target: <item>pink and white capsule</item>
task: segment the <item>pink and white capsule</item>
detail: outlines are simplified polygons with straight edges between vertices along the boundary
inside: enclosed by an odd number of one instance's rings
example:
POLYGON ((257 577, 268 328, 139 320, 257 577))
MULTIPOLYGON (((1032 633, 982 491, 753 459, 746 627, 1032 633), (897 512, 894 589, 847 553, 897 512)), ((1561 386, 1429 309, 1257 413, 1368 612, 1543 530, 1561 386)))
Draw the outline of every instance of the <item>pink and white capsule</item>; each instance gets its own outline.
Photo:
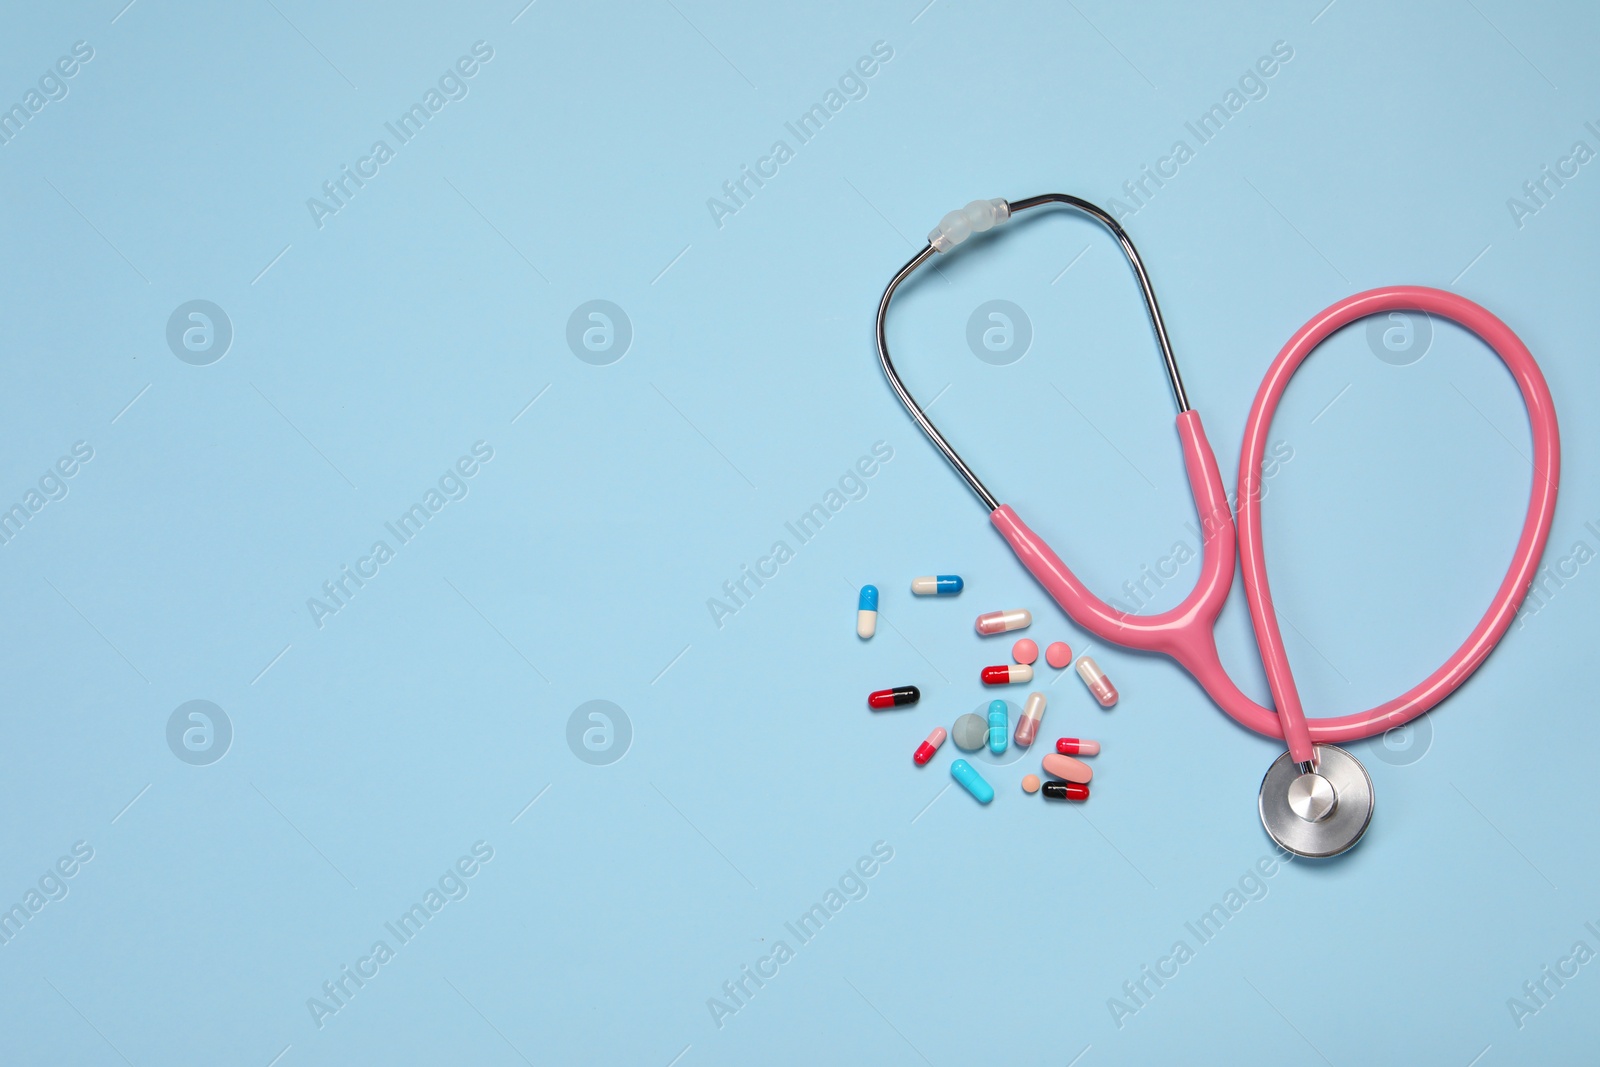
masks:
POLYGON ((987 636, 1024 628, 1030 625, 1032 620, 1031 613, 1024 608, 985 613, 977 617, 975 625, 978 633, 987 636))
POLYGON ((1031 666, 1023 664, 985 666, 981 673, 982 684, 993 686, 1010 684, 1027 683, 1033 681, 1033 671, 1031 666))
POLYGON ((1059 754, 1050 754, 1043 758, 1042 767, 1045 772, 1055 777, 1071 782, 1086 784, 1092 780, 1094 771, 1086 764, 1070 756, 1059 754))
POLYGON ((1109 708, 1118 702, 1118 692, 1107 676, 1089 656, 1083 656, 1078 659, 1076 669, 1080 677, 1101 706, 1109 708))
POLYGON ((1041 692, 1031 692, 1026 699, 1021 717, 1018 721, 1014 736, 1015 743, 1020 747, 1032 746, 1036 738, 1040 721, 1046 709, 1046 698, 1041 692))

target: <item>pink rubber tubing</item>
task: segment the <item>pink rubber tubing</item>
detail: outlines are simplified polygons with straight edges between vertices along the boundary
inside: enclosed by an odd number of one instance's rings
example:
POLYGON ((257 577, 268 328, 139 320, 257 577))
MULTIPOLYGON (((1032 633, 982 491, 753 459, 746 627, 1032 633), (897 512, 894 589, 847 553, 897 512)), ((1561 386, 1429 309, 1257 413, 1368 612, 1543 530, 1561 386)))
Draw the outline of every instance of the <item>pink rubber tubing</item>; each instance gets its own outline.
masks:
POLYGON ((1267 736, 1284 738, 1294 761, 1311 762, 1313 744, 1359 740, 1401 725, 1437 705, 1481 664, 1510 624, 1529 588, 1552 525, 1560 470, 1559 431, 1550 391, 1530 352, 1510 328, 1486 309, 1453 293, 1430 288, 1403 286, 1370 290, 1341 300, 1315 316, 1290 339, 1269 368, 1248 415, 1240 460, 1238 505, 1239 529, 1235 530, 1216 460, 1196 411, 1177 416, 1177 430, 1203 536, 1201 573, 1193 590, 1177 608, 1142 617, 1118 610, 1096 597, 1007 505, 994 510, 990 518, 1022 562, 1074 621, 1102 638, 1127 647, 1168 654, 1190 673, 1218 706, 1245 727, 1267 736), (1293 374, 1323 340, 1353 320, 1393 311, 1422 311, 1470 329, 1502 359, 1517 383, 1528 412, 1534 451, 1532 486, 1527 514, 1512 561, 1486 612, 1459 648, 1445 662, 1409 691, 1365 712, 1339 717, 1306 720, 1273 607, 1261 533, 1261 468, 1272 418, 1293 374), (1247 599, 1276 712, 1254 702, 1233 683, 1218 658, 1212 629, 1232 584, 1236 546, 1241 560, 1247 599))

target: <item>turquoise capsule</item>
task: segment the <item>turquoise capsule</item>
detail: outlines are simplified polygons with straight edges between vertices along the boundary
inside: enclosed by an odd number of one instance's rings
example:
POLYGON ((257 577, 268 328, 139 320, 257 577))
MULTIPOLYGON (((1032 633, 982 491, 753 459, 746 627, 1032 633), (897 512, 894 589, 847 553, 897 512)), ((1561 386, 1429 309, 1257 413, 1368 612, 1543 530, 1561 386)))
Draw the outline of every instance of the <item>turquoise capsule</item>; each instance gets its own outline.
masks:
POLYGON ((994 790, 968 762, 962 759, 955 759, 951 765, 951 776, 978 801, 985 804, 991 802, 994 796, 994 790))
POLYGON ((1008 706, 1004 700, 995 700, 990 703, 988 711, 988 747, 992 753, 998 755, 1004 753, 1008 746, 1008 706))
POLYGON ((919 577, 914 579, 910 587, 914 595, 936 595, 943 596, 959 594, 965 586, 961 577, 953 575, 941 575, 919 577))

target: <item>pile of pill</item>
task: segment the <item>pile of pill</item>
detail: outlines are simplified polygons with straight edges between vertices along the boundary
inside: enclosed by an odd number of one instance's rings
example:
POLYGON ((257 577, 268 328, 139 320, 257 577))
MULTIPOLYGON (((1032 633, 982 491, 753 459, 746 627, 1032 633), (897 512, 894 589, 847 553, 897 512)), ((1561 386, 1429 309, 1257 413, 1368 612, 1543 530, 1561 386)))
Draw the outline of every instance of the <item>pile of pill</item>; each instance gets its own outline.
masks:
MULTIPOLYGON (((1030 794, 1041 792, 1046 799, 1081 801, 1088 799, 1094 770, 1075 756, 1093 756, 1100 752, 1100 743, 1093 740, 1063 737, 1056 740, 1056 752, 1042 757, 1042 770, 1052 780, 1041 782, 1039 775, 1027 774, 1021 781, 1022 790, 1030 794)), ((998 700, 991 703, 987 721, 974 714, 963 715, 956 723, 957 736, 966 735, 956 743, 965 750, 974 751, 986 744, 991 753, 998 755, 1006 750, 1006 703, 998 700)), ((981 803, 990 803, 995 795, 992 787, 972 765, 962 758, 951 764, 951 776, 981 803)), ((1016 743, 1020 747, 1029 747, 1036 736, 1038 721, 1042 718, 1045 702, 1044 694, 1032 693, 1017 727, 1016 743)), ((927 765, 945 739, 946 731, 940 726, 916 750, 914 761, 918 766, 927 765)))
MULTIPOLYGON (((986 748, 991 756, 1002 756, 1013 743, 1019 749, 1028 749, 1035 743, 1048 702, 1044 692, 1029 692, 1012 732, 1009 705, 1004 699, 991 700, 984 714, 970 713, 958 716, 950 727, 935 726, 913 753, 914 765, 929 765, 948 738, 963 752, 976 753, 986 748)), ((1055 751, 1042 757, 1041 770, 1046 777, 1029 773, 1021 779, 1022 791, 1054 800, 1087 801, 1094 770, 1076 757, 1098 755, 1100 742, 1063 736, 1055 742, 1055 751)), ((981 684, 992 687, 1033 682, 1041 648, 1034 640, 1022 636, 1011 645, 1011 663, 983 667, 980 672, 981 684)), ((1109 708, 1117 703, 1120 694, 1092 657, 1082 656, 1076 660, 1076 672, 1100 707, 1109 708)), ((1033 620, 1030 610, 1020 608, 986 612, 976 617, 975 630, 985 638, 1027 628, 1033 620)), ((992 802, 995 788, 966 759, 956 758, 949 767, 953 779, 983 805, 992 802)), ((902 685, 869 693, 868 706, 874 711, 915 707, 922 697, 917 685, 902 685)), ((863 585, 859 592, 856 631, 861 640, 870 640, 875 634, 880 595, 877 586, 863 585)), ((959 575, 937 575, 913 578, 910 591, 916 596, 946 597, 960 594, 966 585, 959 575)), ((1074 664, 1072 648, 1063 641, 1051 642, 1043 652, 1044 663, 1058 671, 1074 664)))

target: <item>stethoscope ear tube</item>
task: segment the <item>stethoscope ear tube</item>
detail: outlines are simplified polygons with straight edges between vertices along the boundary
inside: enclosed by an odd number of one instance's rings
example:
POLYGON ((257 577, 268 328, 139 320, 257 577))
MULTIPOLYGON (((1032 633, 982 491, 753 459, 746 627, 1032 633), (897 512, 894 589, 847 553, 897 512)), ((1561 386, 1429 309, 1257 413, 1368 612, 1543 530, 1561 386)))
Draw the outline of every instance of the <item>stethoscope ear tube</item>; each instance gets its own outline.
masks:
MULTIPOLYGON (((942 435, 911 396, 894 365, 888 349, 886 320, 891 301, 900 285, 935 254, 952 250, 969 236, 971 231, 952 238, 944 224, 959 212, 951 212, 930 235, 930 243, 903 265, 886 287, 879 301, 876 318, 876 345, 880 363, 889 384, 914 421, 991 512, 1001 504, 942 435)), ((1072 195, 1051 193, 1009 203, 1003 200, 975 201, 967 208, 988 208, 992 226, 1015 217, 1020 212, 1048 205, 1064 206, 1091 218, 1109 231, 1118 242, 1140 286, 1152 329, 1162 354, 1174 400, 1180 414, 1189 411, 1189 403, 1150 278, 1133 243, 1115 218, 1098 206, 1072 195)))

